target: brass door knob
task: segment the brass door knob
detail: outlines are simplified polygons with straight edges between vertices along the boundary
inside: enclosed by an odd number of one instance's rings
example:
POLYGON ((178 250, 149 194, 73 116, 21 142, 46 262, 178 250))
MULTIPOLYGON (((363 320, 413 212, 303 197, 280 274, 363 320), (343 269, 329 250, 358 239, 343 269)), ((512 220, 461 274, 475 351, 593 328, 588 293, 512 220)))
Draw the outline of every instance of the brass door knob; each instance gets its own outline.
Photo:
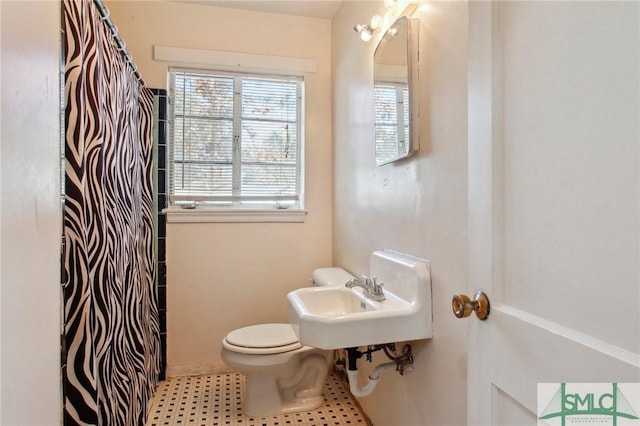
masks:
POLYGON ((490 305, 489 300, 486 295, 482 291, 478 291, 474 296, 473 301, 467 296, 463 294, 454 295, 452 301, 452 308, 454 315, 458 318, 464 318, 470 315, 472 311, 475 311, 477 316, 481 320, 486 320, 490 311, 490 305))

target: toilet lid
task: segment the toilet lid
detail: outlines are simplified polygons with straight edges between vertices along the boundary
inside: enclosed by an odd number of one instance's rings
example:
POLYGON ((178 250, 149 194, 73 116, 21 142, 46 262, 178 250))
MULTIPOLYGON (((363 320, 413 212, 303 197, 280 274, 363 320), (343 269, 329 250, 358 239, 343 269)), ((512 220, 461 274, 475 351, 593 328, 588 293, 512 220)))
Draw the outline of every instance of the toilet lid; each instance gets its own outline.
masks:
POLYGON ((257 349, 261 352, 267 352, 274 353, 294 350, 303 346, 298 339, 290 324, 259 324, 238 329, 231 332, 226 336, 226 342, 238 348, 257 349))

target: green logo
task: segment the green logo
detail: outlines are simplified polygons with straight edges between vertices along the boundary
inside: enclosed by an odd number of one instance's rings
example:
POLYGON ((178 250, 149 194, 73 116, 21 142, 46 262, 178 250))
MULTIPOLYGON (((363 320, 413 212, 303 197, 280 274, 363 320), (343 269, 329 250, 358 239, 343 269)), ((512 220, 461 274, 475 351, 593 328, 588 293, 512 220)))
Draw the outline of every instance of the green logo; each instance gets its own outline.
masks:
POLYGON ((627 393, 630 393, 632 404, 622 391, 618 383, 561 383, 557 384, 539 383, 538 388, 538 419, 546 421, 538 424, 559 425, 564 426, 568 424, 574 425, 583 424, 610 424, 616 426, 621 426, 629 424, 640 424, 639 418, 636 411, 640 402, 640 384, 624 384, 627 393), (554 395, 549 399, 547 398, 550 394, 554 395), (544 401, 549 401, 545 406, 544 401))

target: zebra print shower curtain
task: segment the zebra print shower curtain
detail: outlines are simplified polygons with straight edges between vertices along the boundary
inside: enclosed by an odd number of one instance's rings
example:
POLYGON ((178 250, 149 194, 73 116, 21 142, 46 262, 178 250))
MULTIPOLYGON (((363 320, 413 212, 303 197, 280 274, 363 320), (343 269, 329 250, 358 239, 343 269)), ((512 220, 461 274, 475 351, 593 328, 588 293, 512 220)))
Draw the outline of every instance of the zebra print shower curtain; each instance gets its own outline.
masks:
POLYGON ((143 425, 148 402, 156 386, 160 356, 158 313, 154 283, 155 277, 153 238, 152 169, 152 94, 136 76, 134 71, 118 48, 96 5, 90 0, 63 0, 63 17, 65 68, 65 186, 63 266, 64 324, 63 354, 64 424, 117 425, 143 425))

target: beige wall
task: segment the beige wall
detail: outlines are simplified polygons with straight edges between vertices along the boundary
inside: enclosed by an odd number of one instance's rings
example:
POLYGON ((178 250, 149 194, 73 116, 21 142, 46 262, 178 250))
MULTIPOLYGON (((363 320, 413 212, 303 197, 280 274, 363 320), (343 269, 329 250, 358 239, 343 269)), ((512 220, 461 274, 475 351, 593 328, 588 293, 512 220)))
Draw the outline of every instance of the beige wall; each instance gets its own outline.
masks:
MULTIPOLYGON (((411 159, 380 167, 375 166, 373 154, 372 57, 378 36, 368 43, 363 42, 351 31, 354 24, 367 22, 373 14, 383 12, 382 2, 345 2, 333 21, 332 42, 334 101, 334 263, 359 274, 367 271, 370 253, 377 249, 388 248, 431 260, 434 339, 414 343, 415 371, 403 377, 394 372, 385 372, 374 393, 359 400, 376 426, 466 424, 466 342, 467 324, 454 318, 450 306, 452 294, 467 290, 467 63, 467 2, 430 2, 431 11, 414 13, 420 20, 420 151, 411 159)), ((374 363, 387 360, 383 355, 374 357, 374 363)), ((361 371, 361 381, 366 379, 365 371, 361 371)), ((367 363, 361 360, 358 366, 365 367, 367 363)))
POLYGON ((166 88, 167 63, 152 60, 152 46, 157 45, 303 58, 315 61, 317 71, 306 75, 306 206, 308 213, 305 223, 239 224, 169 224, 167 228, 167 313, 169 374, 184 372, 187 368, 200 371, 221 366, 220 351, 222 338, 230 331, 238 327, 263 322, 287 322, 286 295, 288 291, 307 284, 312 270, 317 267, 331 265, 332 200, 331 195, 331 88, 330 21, 173 2, 114 2, 106 3, 122 37, 149 87, 166 88))
POLYGON ((1 152, 1 238, 1 345, 0 367, 1 403, 0 425, 52 425, 61 423, 62 413, 60 354, 61 305, 60 268, 61 228, 60 179, 60 4, 55 2, 20 2, 0 1, 1 25, 1 152))

